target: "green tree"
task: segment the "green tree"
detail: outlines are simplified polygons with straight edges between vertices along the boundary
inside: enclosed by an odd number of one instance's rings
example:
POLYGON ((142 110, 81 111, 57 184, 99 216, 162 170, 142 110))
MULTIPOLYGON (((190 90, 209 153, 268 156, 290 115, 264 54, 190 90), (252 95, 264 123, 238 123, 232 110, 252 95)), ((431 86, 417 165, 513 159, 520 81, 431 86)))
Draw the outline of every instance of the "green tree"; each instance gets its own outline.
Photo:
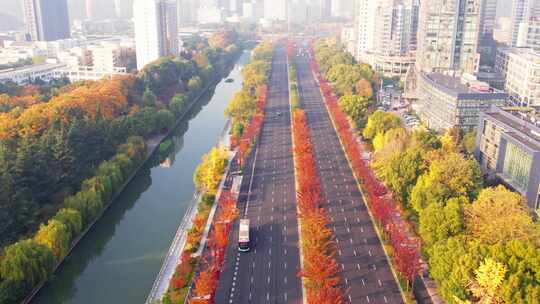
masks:
POLYGON ((81 232, 83 227, 82 218, 80 212, 74 209, 64 208, 59 211, 53 218, 53 220, 63 223, 68 229, 70 237, 70 241, 77 237, 81 232))
POLYGON ((343 64, 338 64, 331 67, 327 74, 328 80, 332 82, 337 92, 341 95, 347 94, 351 94, 354 92, 356 83, 361 79, 361 69, 358 67, 360 66, 343 64))
POLYGON ((363 127, 365 123, 366 117, 367 116, 370 104, 369 100, 367 98, 356 95, 344 95, 339 100, 339 106, 350 118, 358 127, 363 127))
POLYGON ((143 105, 149 107, 155 107, 157 103, 157 98, 153 91, 149 88, 147 87, 144 92, 142 97, 143 105))
POLYGON ((16 243, 5 248, 3 257, 0 261, 0 277, 5 280, 10 280, 16 282, 27 282, 30 286, 34 286, 38 283, 48 278, 55 266, 55 259, 52 251, 45 246, 39 244, 33 240, 24 240, 16 243))
POLYGON ((463 197, 449 199, 444 206, 436 203, 430 204, 424 209, 421 212, 419 218, 419 233, 423 241, 428 247, 438 242, 460 234, 464 231, 463 211, 463 207, 469 204, 463 197))
POLYGON ((176 94, 172 99, 169 105, 169 109, 173 112, 176 118, 178 118, 185 113, 189 105, 186 96, 183 94, 176 94))
POLYGON ((471 159, 465 159, 461 154, 452 152, 443 155, 441 159, 434 160, 429 167, 429 171, 420 177, 417 183, 411 192, 411 199, 410 203, 414 210, 419 213, 430 204, 435 203, 443 205, 451 198, 458 198, 462 197, 468 200, 472 200, 476 198, 481 185, 481 172, 479 167, 475 160, 471 159))
POLYGON ((417 147, 412 147, 403 152, 399 150, 394 150, 390 153, 386 154, 381 153, 377 153, 373 165, 376 171, 377 176, 383 180, 392 190, 396 198, 402 203, 408 202, 411 190, 415 185, 418 179, 428 168, 424 157, 425 151, 417 147))
POLYGON ((175 122, 175 118, 174 114, 170 111, 166 109, 160 109, 156 114, 156 118, 155 120, 157 124, 155 127, 157 132, 161 132, 166 131, 173 127, 175 122))

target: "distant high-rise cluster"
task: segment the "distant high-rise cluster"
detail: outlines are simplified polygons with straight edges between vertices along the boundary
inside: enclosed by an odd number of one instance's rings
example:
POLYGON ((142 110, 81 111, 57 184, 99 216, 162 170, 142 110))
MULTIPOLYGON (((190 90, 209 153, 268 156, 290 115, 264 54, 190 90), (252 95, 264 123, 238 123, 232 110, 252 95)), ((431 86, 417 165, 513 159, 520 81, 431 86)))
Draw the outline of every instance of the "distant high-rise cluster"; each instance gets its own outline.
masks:
POLYGON ((135 0, 133 8, 137 61, 137 66, 139 70, 149 63, 163 56, 175 55, 178 53, 177 12, 176 2, 165 0, 135 0))
POLYGON ((26 28, 26 33, 28 40, 37 41, 50 41, 69 38, 70 36, 70 28, 67 3, 67 0, 24 0, 23 2, 24 16, 26 28))

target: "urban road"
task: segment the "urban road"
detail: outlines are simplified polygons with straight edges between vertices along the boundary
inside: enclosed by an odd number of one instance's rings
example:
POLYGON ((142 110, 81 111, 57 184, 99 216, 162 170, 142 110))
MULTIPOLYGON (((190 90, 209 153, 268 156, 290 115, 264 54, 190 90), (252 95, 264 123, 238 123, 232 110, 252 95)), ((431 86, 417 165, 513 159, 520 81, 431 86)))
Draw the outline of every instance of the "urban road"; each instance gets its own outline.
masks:
MULTIPOLYGON (((239 202, 239 207, 243 215, 251 221, 252 250, 248 253, 239 253, 237 249, 238 235, 238 222, 232 231, 226 255, 225 268, 221 275, 216 297, 216 303, 302 303, 302 289, 298 273, 300 268, 297 220, 293 166, 286 55, 283 48, 279 48, 274 59, 265 118, 259 142, 246 166, 239 202)), ((340 275, 346 303, 403 303, 398 285, 392 273, 381 244, 338 139, 309 66, 308 57, 296 57, 300 96, 306 111, 311 131, 316 159, 322 182, 324 206, 328 211, 337 246, 336 258, 341 270, 340 275)))
POLYGON ((300 97, 306 112, 309 126, 311 130, 316 161, 321 178, 323 194, 323 205, 329 213, 337 247, 336 259, 340 266, 342 283, 345 294, 345 303, 403 303, 399 288, 387 260, 380 241, 377 235, 365 204, 359 191, 343 150, 326 108, 310 67, 308 57, 296 56, 295 60, 299 77, 299 87, 300 97))
POLYGON ((239 202, 239 208, 243 217, 250 219, 251 229, 251 251, 246 253, 238 253, 238 222, 231 233, 230 240, 226 255, 225 267, 221 275, 216 297, 216 304, 233 303, 237 304, 250 303, 260 304, 265 303, 302 303, 302 289, 298 273, 300 269, 300 262, 298 244, 298 227, 295 194, 295 189, 289 104, 287 59, 284 47, 279 47, 273 60, 267 104, 265 108, 265 117, 259 141, 245 167, 239 202))

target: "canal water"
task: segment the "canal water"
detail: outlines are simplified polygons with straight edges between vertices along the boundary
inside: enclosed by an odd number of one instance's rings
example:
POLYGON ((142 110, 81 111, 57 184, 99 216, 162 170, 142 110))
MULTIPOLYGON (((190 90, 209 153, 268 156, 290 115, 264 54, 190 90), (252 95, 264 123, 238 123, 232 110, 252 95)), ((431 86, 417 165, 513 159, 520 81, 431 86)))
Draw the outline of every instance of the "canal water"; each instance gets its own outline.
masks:
POLYGON ((235 80, 231 83, 226 83, 224 78, 214 90, 210 90, 191 111, 189 118, 179 125, 171 137, 174 143, 168 152, 157 155, 141 170, 95 226, 78 245, 53 277, 37 295, 31 303, 36 304, 55 304, 59 303, 94 304, 144 303, 177 229, 191 201, 194 191, 192 179, 193 173, 201 158, 216 142, 226 122, 224 111, 235 92, 242 86, 241 67, 249 61, 249 53, 245 51, 228 77, 235 80))

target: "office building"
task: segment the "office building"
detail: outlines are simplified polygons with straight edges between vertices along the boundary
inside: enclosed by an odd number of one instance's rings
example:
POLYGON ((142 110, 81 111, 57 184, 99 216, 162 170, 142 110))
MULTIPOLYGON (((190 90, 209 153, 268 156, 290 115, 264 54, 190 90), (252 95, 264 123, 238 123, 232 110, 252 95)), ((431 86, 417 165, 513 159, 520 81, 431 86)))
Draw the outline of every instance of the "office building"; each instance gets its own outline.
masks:
POLYGON ((504 76, 505 82, 505 89, 509 94, 512 104, 521 106, 540 107, 540 53, 528 48, 504 48, 498 50, 495 68, 497 72, 504 76))
POLYGON ((491 178, 496 178, 526 197, 527 205, 539 214, 540 194, 540 117, 535 110, 525 109, 508 109, 493 107, 481 114, 477 134, 476 157, 485 173, 491 178))
POLYGON ((68 13, 67 0, 23 0, 23 8, 27 39, 34 41, 50 41, 69 38, 70 36, 70 27, 68 13))
POLYGON ((501 106, 505 106, 508 95, 503 92, 491 90, 488 84, 478 81, 470 75, 466 74, 459 78, 436 72, 431 73, 417 73, 418 97, 417 102, 413 104, 413 108, 425 124, 431 129, 440 131, 456 127, 465 130, 470 130, 474 129, 478 126, 479 116, 480 112, 487 109, 492 105, 501 106))
POLYGON ((450 71, 474 73, 477 69, 479 59, 478 50, 480 16, 482 0, 453 1, 441 0, 432 0, 428 1, 421 1, 420 8, 418 32, 418 48, 416 64, 416 68, 425 72, 446 72, 450 71))
POLYGON ((133 10, 135 29, 135 36, 137 59, 137 66, 139 70, 149 63, 163 56, 178 55, 177 12, 176 4, 174 1, 158 0, 135 0, 133 10))

